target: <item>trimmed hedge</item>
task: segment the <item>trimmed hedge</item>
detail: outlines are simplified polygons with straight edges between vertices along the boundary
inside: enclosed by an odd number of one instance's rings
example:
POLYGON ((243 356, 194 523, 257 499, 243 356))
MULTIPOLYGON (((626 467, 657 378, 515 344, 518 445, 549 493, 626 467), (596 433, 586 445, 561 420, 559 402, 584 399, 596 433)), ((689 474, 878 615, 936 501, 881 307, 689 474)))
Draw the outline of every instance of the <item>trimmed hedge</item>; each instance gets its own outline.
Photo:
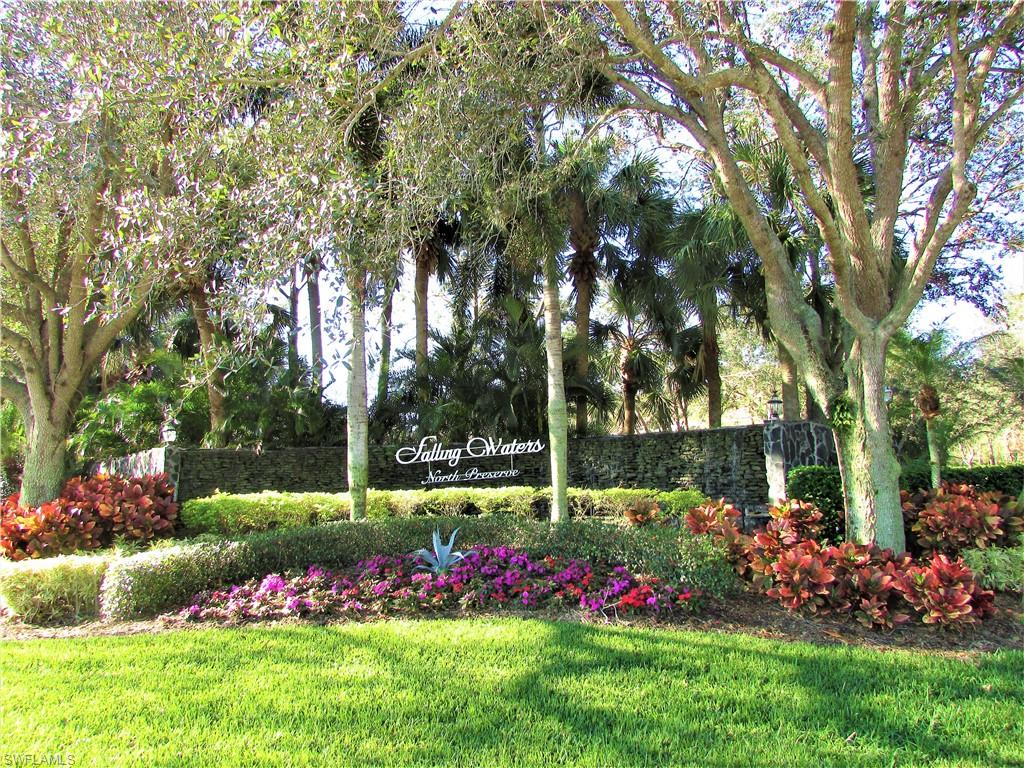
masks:
POLYGON ((553 527, 548 524, 505 515, 479 518, 448 519, 426 518, 334 522, 317 526, 258 533, 232 541, 205 541, 146 552, 113 562, 102 585, 101 614, 107 619, 126 619, 153 614, 185 605, 195 594, 213 587, 316 564, 329 568, 343 568, 377 554, 403 554, 428 545, 434 529, 439 526, 445 536, 459 527, 458 546, 503 545, 523 549, 533 555, 560 555, 621 563, 633 570, 673 579, 681 579, 711 595, 726 593, 735 583, 735 576, 721 548, 677 528, 660 526, 632 528, 595 520, 572 522, 553 527))
MULTIPOLYGON (((787 479, 787 492, 790 498, 812 501, 824 514, 825 535, 831 540, 844 531, 844 505, 839 467, 819 466, 796 467, 789 472, 787 479)), ((943 469, 943 479, 951 483, 974 485, 980 492, 997 491, 1013 495, 1019 494, 1024 484, 1024 464, 969 467, 949 467, 943 469)), ((901 474, 900 485, 902 489, 913 491, 930 488, 930 475, 927 468, 905 468, 901 474)))
MULTIPOLYGON (((249 494, 219 494, 185 502, 181 515, 183 526, 191 532, 235 535, 281 528, 309 526, 348 518, 350 510, 349 494, 264 492, 249 494)), ((481 516, 508 515, 529 519, 544 519, 548 517, 551 500, 550 490, 520 486, 503 488, 450 488, 426 490, 384 491, 371 490, 368 494, 367 514, 370 519, 405 518, 424 516, 481 516)), ((654 500, 660 505, 662 517, 681 518, 691 508, 705 501, 705 496, 698 490, 659 491, 644 489, 621 489, 592 490, 571 488, 569 492, 569 507, 573 517, 623 517, 627 511, 641 502, 654 500)))
POLYGON ((65 555, 46 559, 0 564, 0 600, 15 616, 28 623, 41 624, 73 622, 97 617, 102 579, 112 558, 98 555, 65 555))

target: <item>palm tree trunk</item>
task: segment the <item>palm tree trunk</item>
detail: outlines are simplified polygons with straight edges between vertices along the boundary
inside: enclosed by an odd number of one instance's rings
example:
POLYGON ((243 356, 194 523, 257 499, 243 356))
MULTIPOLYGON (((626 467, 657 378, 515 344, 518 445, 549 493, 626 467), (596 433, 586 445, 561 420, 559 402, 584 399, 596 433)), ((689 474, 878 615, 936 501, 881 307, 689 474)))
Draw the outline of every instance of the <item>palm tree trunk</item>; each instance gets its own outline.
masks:
MULTIPOLYGON (((593 286, 592 282, 588 280, 578 280, 576 286, 576 332, 579 351, 576 361, 576 375, 581 385, 586 381, 589 371, 590 321, 593 286)), ((588 403, 586 394, 581 392, 576 399, 576 436, 585 436, 588 428, 588 403)))
POLYGON ((298 346, 299 328, 298 314, 299 300, 299 288, 297 278, 296 269, 292 268, 291 273, 288 292, 289 306, 288 333, 288 357, 289 381, 291 386, 295 387, 299 381, 299 350, 298 346))
POLYGON ((623 383, 623 431, 625 435, 634 435, 636 430, 636 393, 632 384, 624 378, 623 383))
POLYGON ((717 326, 715 314, 711 312, 702 317, 703 350, 708 401, 708 416, 710 428, 721 428, 722 416, 722 385, 720 369, 720 353, 717 338, 717 326))
POLYGON ((553 523, 568 518, 567 478, 568 420, 563 371, 563 352, 561 330, 561 314, 559 290, 559 277, 556 256, 553 252, 546 255, 544 266, 545 343, 547 359, 548 427, 549 434, 552 494, 551 519, 553 523))
POLYGON ((319 279, 320 267, 319 260, 310 266, 307 278, 307 293, 310 322, 312 378, 316 388, 318 399, 321 395, 323 387, 324 359, 322 333, 322 318, 319 279))
POLYGON ((194 317, 199 331, 201 356, 206 370, 210 420, 210 441, 213 447, 224 447, 227 441, 226 428, 227 410, 223 372, 216 363, 216 327, 211 317, 211 311, 205 289, 202 284, 197 284, 189 292, 194 317))
POLYGON ((793 358, 780 342, 777 347, 782 382, 781 387, 781 396, 783 408, 783 421, 795 421, 800 419, 800 403, 797 367, 793 358))
POLYGON ((351 319, 351 354, 347 393, 347 460, 348 482, 351 503, 350 516, 353 521, 366 518, 366 509, 368 482, 368 431, 367 380, 365 346, 366 273, 362 268, 349 266, 350 313, 351 319))
POLYGON ((926 418, 925 422, 931 479, 931 488, 936 489, 941 488, 941 452, 939 442, 939 436, 933 418, 926 418))
POLYGON ((429 321, 428 298, 430 271, 425 259, 415 258, 414 296, 415 326, 416 335, 415 344, 415 369, 417 380, 422 390, 426 377, 426 370, 428 355, 428 339, 429 321))
POLYGON ((390 372, 390 359, 392 340, 392 327, 393 301, 395 290, 395 283, 391 282, 385 287, 386 293, 381 315, 381 354, 377 385, 376 398, 375 402, 378 408, 386 400, 388 392, 388 383, 390 372))
MULTIPOLYGON (((287 346, 288 381, 290 386, 293 390, 298 387, 301 380, 299 342, 299 295, 298 268, 292 267, 288 291, 289 308, 287 346)), ((297 439, 298 431, 298 419, 297 414, 290 414, 288 421, 290 435, 293 441, 297 439)))

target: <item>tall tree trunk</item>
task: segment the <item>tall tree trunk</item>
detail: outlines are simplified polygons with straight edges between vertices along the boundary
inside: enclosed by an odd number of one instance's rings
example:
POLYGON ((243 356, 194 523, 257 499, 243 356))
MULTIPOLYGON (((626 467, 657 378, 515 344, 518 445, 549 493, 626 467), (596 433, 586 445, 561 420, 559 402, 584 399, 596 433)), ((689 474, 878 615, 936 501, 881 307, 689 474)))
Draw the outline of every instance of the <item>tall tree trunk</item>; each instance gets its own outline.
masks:
MULTIPOLYGON (((576 288, 577 297, 576 304, 576 332, 579 351, 576 361, 575 371, 577 378, 581 384, 585 382, 589 374, 590 360, 589 356, 591 304, 593 289, 593 283, 589 280, 582 279, 577 281, 576 288)), ((586 394, 581 392, 576 399, 576 436, 585 436, 588 428, 588 402, 586 394)))
POLYGON ((226 437, 227 407, 223 372, 217 363, 216 356, 216 341, 217 329, 211 317, 211 311, 205 289, 202 284, 197 284, 189 292, 194 318, 198 328, 200 339, 201 355, 206 373, 210 420, 210 436, 212 446, 219 448, 226 446, 226 437))
POLYGON ((636 431, 636 393, 635 388, 631 382, 624 378, 623 381, 623 433, 626 435, 634 435, 636 431))
POLYGON ((417 255, 415 262, 414 295, 415 329, 415 372, 422 399, 426 397, 425 388, 428 353, 428 340, 429 320, 428 297, 430 274, 430 269, 425 259, 421 258, 417 255))
POLYGON ((545 257, 544 266, 545 342, 547 361, 548 422, 552 493, 551 522, 555 523, 568 518, 567 484, 568 419, 563 370, 563 351, 561 329, 561 314, 559 290, 559 275, 556 256, 553 252, 545 257))
POLYGON ((899 493, 899 468, 892 442, 884 394, 885 351, 887 342, 870 338, 856 340, 846 367, 847 379, 847 395, 832 404, 832 416, 843 482, 846 507, 846 534, 848 539, 862 544, 873 543, 900 553, 907 549, 899 493))
POLYGON ((717 320, 714 312, 702 316, 702 326, 703 338, 702 342, 705 371, 705 377, 707 385, 709 428, 721 428, 722 416, 722 385, 720 369, 720 354, 717 337, 717 320))
POLYGON ((795 421, 800 419, 800 403, 797 367, 793 358, 781 343, 777 343, 777 348, 782 382, 781 389, 781 396, 783 407, 783 421, 795 421))
POLYGON ((941 488, 941 467, 942 459, 937 430, 934 418, 926 418, 925 423, 927 443, 928 448, 931 479, 931 488, 936 489, 941 488))
POLYGON ((67 444, 68 424, 51 423, 40 418, 33 421, 31 429, 26 430, 26 451, 20 490, 20 505, 25 506, 37 506, 58 497, 63 489, 67 471, 67 444))
POLYGON ((386 293, 381 315, 381 353, 375 401, 378 408, 386 400, 388 393, 388 387, 390 371, 390 359, 392 340, 392 327, 393 301, 396 283, 392 282, 385 287, 386 293))
POLYGON ((287 342, 288 346, 289 383, 293 387, 297 386, 299 379, 299 348, 298 344, 299 330, 298 312, 299 298, 299 291, 296 268, 292 268, 288 289, 289 313, 287 342))
POLYGON ((353 521, 366 518, 368 479, 368 431, 367 380, 365 346, 365 335, 366 275, 364 269, 349 266, 349 281, 351 328, 351 356, 347 391, 348 395, 347 426, 347 460, 348 484, 351 501, 350 517, 353 521))
MULTIPOLYGON (((298 267, 292 267, 288 288, 289 311, 287 343, 288 379, 290 388, 294 389, 299 386, 301 378, 299 344, 299 321, 298 314, 299 298, 298 267)), ((291 413, 287 421, 292 444, 296 444, 299 430, 298 415, 291 413)))
POLYGON ((322 396, 323 385, 324 359, 322 331, 322 316, 319 281, 320 269, 320 263, 319 259, 310 265, 307 277, 307 294, 310 323, 311 349, 311 362, 312 376, 318 398, 322 396))

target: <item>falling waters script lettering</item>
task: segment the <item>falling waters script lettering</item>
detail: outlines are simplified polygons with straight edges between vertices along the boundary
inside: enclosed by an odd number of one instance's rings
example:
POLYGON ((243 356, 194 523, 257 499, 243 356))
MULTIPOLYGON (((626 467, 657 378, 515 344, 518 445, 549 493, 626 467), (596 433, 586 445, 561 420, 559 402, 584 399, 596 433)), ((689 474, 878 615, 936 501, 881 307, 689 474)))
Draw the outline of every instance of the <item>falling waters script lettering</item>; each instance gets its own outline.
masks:
POLYGON ((441 463, 454 471, 448 472, 430 467, 427 477, 420 482, 424 485, 504 479, 518 477, 522 472, 514 467, 514 456, 543 452, 546 445, 539 440, 521 440, 515 439, 506 442, 503 438, 472 437, 464 447, 447 447, 434 436, 428 436, 421 439, 418 445, 399 448, 395 454, 396 461, 401 465, 441 463), (508 456, 511 465, 508 469, 484 470, 477 466, 460 469, 459 464, 464 460, 492 459, 508 456))

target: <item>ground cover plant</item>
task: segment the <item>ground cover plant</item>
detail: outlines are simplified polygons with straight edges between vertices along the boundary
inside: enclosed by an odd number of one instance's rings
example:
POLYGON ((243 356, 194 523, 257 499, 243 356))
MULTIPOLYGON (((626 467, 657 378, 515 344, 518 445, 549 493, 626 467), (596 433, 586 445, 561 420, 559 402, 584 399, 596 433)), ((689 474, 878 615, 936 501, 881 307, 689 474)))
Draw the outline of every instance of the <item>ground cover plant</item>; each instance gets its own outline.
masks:
MULTIPOLYGON (((258 493, 240 494, 219 493, 212 496, 188 500, 183 505, 180 522, 190 533, 214 533, 232 535, 279 528, 311 525, 348 518, 352 509, 348 493, 303 493, 263 491, 258 493)), ((367 516, 375 520, 394 517, 514 515, 525 518, 546 519, 551 501, 551 488, 514 486, 499 488, 449 488, 391 491, 370 490, 367 495, 367 516)), ((619 518, 640 515, 662 521, 680 518, 692 507, 707 498, 698 490, 661 491, 649 489, 573 489, 568 494, 570 516, 619 518)))
POLYGON ((278 624, 106 637, 3 642, 0 646, 0 744, 9 751, 74 755, 76 765, 517 765, 867 766, 991 767, 1017 765, 1024 750, 1024 652, 1002 651, 965 660, 947 655, 784 642, 734 634, 506 618, 331 624, 278 624))
POLYGON ((422 553, 398 556, 378 555, 338 574, 313 565, 302 574, 269 574, 265 578, 199 595, 182 613, 185 618, 228 620, 271 619, 304 616, 352 615, 357 616, 506 608, 532 609, 556 607, 575 608, 602 615, 636 614, 665 616, 694 609, 699 592, 683 583, 666 582, 654 576, 632 574, 626 567, 551 556, 536 560, 521 550, 501 546, 473 548, 445 568, 422 553))
POLYGON ((819 543, 823 514, 811 503, 798 500, 783 501, 769 509, 771 518, 766 528, 750 536, 741 533, 734 523, 740 512, 723 500, 702 505, 688 513, 685 523, 692 532, 712 537, 726 546, 738 572, 748 578, 755 588, 789 609, 819 615, 832 613, 849 615, 867 626, 891 629, 917 615, 923 623, 956 628, 977 622, 994 613, 994 594, 980 585, 962 559, 935 552, 916 560, 911 555, 868 545, 819 543))
POLYGON ((1024 546, 1017 547, 974 549, 965 549, 962 554, 965 562, 975 574, 978 580, 985 588, 1017 593, 1024 596, 1024 546))
POLYGON ((0 553, 13 560, 46 557, 108 547, 116 540, 143 542, 173 535, 179 507, 173 499, 174 490, 165 474, 129 478, 101 475, 86 478, 74 477, 66 483, 60 497, 35 507, 22 507, 18 493, 8 497, 0 507, 0 553))

